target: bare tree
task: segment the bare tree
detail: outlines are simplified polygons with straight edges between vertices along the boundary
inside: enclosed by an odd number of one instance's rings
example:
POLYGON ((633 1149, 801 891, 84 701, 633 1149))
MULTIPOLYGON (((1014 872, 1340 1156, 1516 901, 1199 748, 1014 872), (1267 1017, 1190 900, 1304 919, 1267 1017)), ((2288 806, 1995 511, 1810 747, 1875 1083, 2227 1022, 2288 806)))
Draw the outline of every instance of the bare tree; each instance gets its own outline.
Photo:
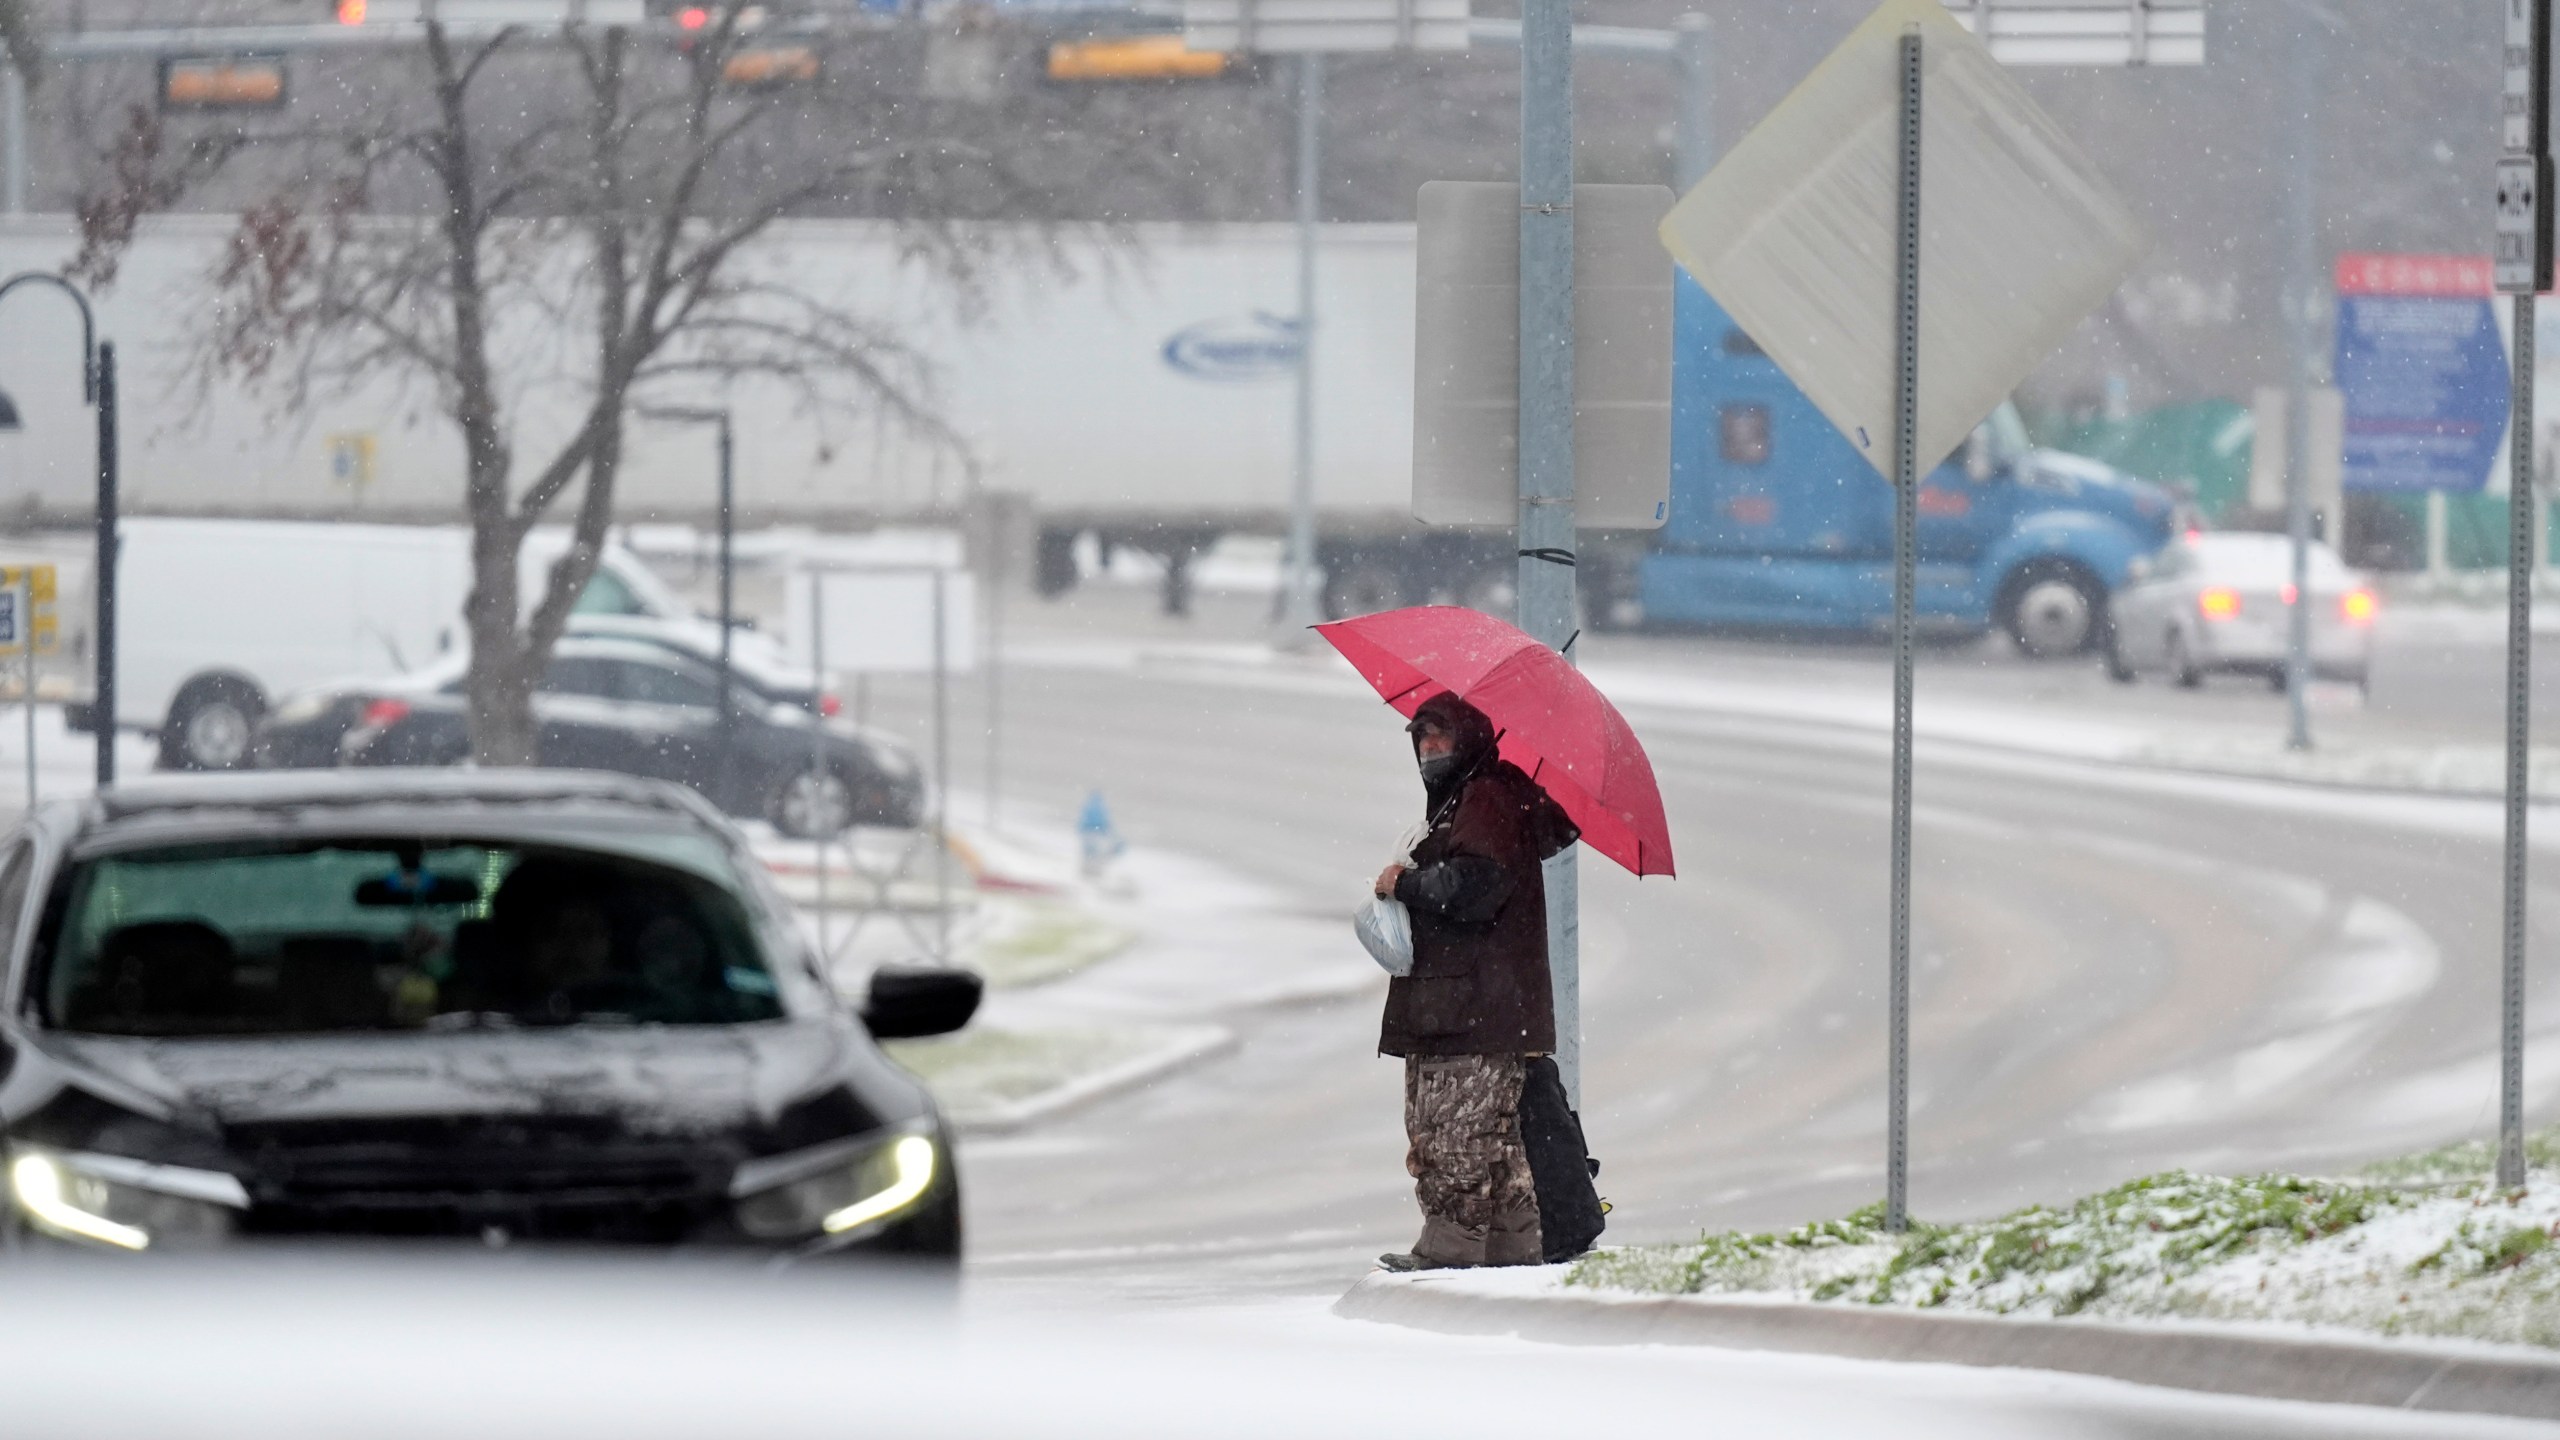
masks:
POLYGON ((244 206, 216 280, 199 370, 259 385, 289 408, 321 388, 347 389, 387 375, 426 382, 461 437, 474 577, 466 605, 473 752, 481 764, 531 764, 536 750, 530 696, 605 544, 630 414, 650 397, 745 375, 791 387, 808 407, 874 413, 940 435, 920 364, 891 327, 747 261, 776 222, 802 215, 873 215, 899 223, 904 257, 966 301, 997 253, 1073 214, 1076 177, 1135 167, 1181 183, 1164 147, 1106 97, 1022 86, 936 96, 923 50, 938 37, 920 22, 860 35, 792 40, 800 54, 779 56, 742 26, 745 0, 728 0, 683 40, 613 29, 465 37, 430 22, 422 50, 372 70, 366 93, 342 115, 266 129, 172 135, 161 118, 137 109, 81 205, 86 270, 106 277, 143 216, 218 178, 244 206), (568 433, 520 454, 525 350, 545 351, 578 401, 568 433), (570 543, 533 595, 520 594, 520 552, 531 529, 565 509, 570 543), (787 83, 741 84, 738 57, 760 47, 761 74, 787 83))

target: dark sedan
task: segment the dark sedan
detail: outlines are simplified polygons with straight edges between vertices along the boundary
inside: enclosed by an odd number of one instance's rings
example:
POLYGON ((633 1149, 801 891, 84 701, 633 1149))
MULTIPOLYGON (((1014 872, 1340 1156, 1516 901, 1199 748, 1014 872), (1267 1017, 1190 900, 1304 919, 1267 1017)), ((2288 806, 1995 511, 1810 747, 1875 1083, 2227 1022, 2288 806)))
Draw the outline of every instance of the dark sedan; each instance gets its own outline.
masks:
POLYGON ((677 1246, 801 1257, 883 1251, 957 1258, 958 1183, 937 1114, 920 1084, 880 1055, 873 1037, 954 1030, 976 1006, 975 978, 948 971, 885 972, 859 1017, 836 999, 790 911, 736 831, 683 790, 614 776, 528 772, 163 779, 47 807, 0 841, 0 1140, 7 1166, 0 1246, 166 1251, 276 1237, 424 1237, 677 1246))
MULTIPOLYGON (((634 638, 572 634, 560 640, 534 700, 539 763, 548 767, 607 771, 686 784, 732 816, 767 819, 787 835, 831 834, 853 823, 907 828, 919 822, 924 805, 923 777, 910 752, 894 741, 812 713, 805 693, 774 693, 743 672, 735 673, 724 726, 716 670, 667 646, 634 638)), ((261 721, 253 741, 251 762, 260 769, 458 765, 471 755, 461 658, 411 675, 320 689, 287 698, 261 721)))

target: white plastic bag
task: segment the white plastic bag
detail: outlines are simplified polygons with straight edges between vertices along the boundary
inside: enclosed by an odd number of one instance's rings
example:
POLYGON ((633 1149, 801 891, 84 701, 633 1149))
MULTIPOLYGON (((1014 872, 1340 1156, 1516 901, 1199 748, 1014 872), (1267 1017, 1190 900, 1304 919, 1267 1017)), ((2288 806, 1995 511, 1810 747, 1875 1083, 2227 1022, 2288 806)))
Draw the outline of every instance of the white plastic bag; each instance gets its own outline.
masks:
MULTIPOLYGON (((1360 905, 1353 916, 1355 933, 1366 951, 1390 976, 1401 977, 1409 975, 1415 963, 1409 910, 1401 901, 1372 895, 1360 905)), ((1417 824, 1403 837, 1395 863, 1411 866, 1413 850, 1429 832, 1428 824, 1417 824)))
POLYGON ((1355 932, 1370 956, 1391 976, 1402 977, 1410 974, 1414 963, 1410 918, 1406 906, 1400 901, 1372 896, 1360 906, 1354 916, 1355 932))

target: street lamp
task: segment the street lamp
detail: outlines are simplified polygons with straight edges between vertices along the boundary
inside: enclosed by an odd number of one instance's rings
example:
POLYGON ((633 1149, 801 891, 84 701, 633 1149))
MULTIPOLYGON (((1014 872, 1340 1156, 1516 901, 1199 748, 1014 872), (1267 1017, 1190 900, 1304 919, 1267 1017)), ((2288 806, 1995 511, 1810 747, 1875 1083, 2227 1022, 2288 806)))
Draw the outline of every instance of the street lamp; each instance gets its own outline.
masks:
MULTIPOLYGON (((84 401, 96 411, 96 557, 95 676, 91 717, 96 740, 96 782, 101 789, 113 784, 117 704, 116 687, 117 631, 116 627, 118 498, 117 397, 114 343, 97 341, 91 305, 82 290, 60 276, 44 272, 24 272, 0 283, 0 300, 23 285, 49 286, 68 296, 79 310, 82 332, 82 372, 84 401)), ((5 428, 19 428, 15 406, 9 404, 5 428)))
POLYGON ((641 407, 638 413, 645 418, 676 423, 710 424, 716 427, 717 472, 719 630, 718 647, 718 672, 721 760, 724 782, 728 776, 733 748, 732 692, 733 562, 733 447, 731 414, 726 408, 668 407, 641 407))

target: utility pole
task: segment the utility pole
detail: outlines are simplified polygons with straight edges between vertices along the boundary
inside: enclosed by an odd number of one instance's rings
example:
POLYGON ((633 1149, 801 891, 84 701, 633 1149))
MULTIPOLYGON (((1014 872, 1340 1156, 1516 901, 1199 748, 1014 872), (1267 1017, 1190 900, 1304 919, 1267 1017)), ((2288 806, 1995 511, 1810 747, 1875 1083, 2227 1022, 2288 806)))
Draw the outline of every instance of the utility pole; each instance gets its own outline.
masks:
POLYGON ((1315 346, 1317 330, 1317 254, 1322 115, 1325 55, 1317 51, 1297 56, 1297 171, 1296 212, 1298 281, 1297 360, 1295 371, 1294 460, 1283 627, 1296 631, 1321 619, 1316 580, 1314 471, 1315 415, 1315 346))
MULTIPOLYGON (((1575 635, 1574 382, 1572 15, 1570 0, 1522 0, 1518 458, 1518 621, 1523 630, 1545 645, 1568 652, 1575 635)), ((1550 959, 1554 989, 1557 1060, 1569 1103, 1578 1111, 1581 1097, 1578 949, 1578 874, 1576 852, 1570 847, 1545 863, 1550 959)))
MULTIPOLYGON (((2320 135, 2316 120, 2325 20, 2306 9, 2289 63, 2285 121, 2293 139, 2293 174, 2287 192, 2288 279, 2284 288, 2290 344, 2285 432, 2287 529, 2291 549, 2286 672, 2288 705, 2287 749, 2304 752, 2312 747, 2307 706, 2310 679, 2308 550, 2311 537, 2310 478, 2312 370, 2316 363, 2321 267, 2318 262, 2316 216, 2320 135)), ((2329 520, 2333 539, 2338 517, 2329 520)))

